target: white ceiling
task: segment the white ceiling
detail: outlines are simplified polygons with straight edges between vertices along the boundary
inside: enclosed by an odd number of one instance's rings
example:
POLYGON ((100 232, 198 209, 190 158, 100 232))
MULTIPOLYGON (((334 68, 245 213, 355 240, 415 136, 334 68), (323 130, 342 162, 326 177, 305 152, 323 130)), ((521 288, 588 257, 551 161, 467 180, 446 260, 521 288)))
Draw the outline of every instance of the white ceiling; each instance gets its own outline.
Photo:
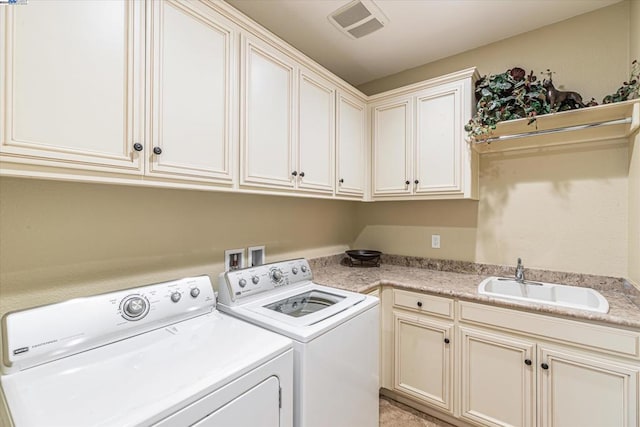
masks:
POLYGON ((459 53, 616 3, 621 0, 374 0, 390 21, 385 28, 359 39, 352 39, 337 30, 327 19, 328 15, 352 0, 225 0, 230 4, 244 13, 334 73, 353 85, 357 85, 459 53))

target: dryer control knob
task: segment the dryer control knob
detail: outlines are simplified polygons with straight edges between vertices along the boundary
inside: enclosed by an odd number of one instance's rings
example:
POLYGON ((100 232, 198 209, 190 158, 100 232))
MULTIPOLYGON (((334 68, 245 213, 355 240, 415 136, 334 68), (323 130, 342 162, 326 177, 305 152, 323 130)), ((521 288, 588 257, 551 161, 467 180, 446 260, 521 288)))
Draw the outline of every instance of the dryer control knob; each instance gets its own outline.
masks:
POLYGON ((125 313, 129 316, 134 318, 140 316, 145 310, 146 306, 146 302, 142 298, 138 297, 135 297, 130 299, 125 303, 124 308, 125 313))
POLYGON ((301 265, 301 271, 304 273, 306 273, 308 269, 304 264, 302 267, 301 265))
POLYGON ((292 272, 294 275, 298 273, 298 269, 297 267, 293 267, 292 270, 292 272))
POLYGON ((150 307, 148 301, 145 297, 141 295, 134 294, 126 297, 121 301, 120 306, 120 311, 123 318, 130 321, 136 321, 141 319, 145 317, 148 312, 150 307))
POLYGON ((181 300, 181 295, 180 293, 176 291, 171 294, 171 298, 170 296, 172 302, 176 303, 181 300))
POLYGON ((199 296, 200 292, 199 288, 192 288, 190 291, 190 293, 191 297, 196 298, 199 296))
POLYGON ((253 275, 251 279, 253 284, 257 285, 258 284, 260 280, 258 276, 257 275, 253 275))
POLYGON ((238 283, 241 288, 244 288, 245 287, 247 283, 246 279, 242 278, 241 278, 238 283))

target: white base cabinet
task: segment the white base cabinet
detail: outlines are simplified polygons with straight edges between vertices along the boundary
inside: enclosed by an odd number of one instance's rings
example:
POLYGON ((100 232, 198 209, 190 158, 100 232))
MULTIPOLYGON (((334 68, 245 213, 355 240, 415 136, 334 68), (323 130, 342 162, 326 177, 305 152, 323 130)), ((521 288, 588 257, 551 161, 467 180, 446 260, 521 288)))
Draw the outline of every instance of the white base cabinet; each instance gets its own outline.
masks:
POLYGON ((483 425, 498 426, 521 426, 526 427, 535 426, 536 413, 535 370, 533 363, 535 352, 535 344, 530 341, 483 331, 466 327, 459 328, 461 366, 460 377, 460 408, 461 418, 483 425))
POLYGON ((394 289, 392 317, 393 321, 393 363, 392 386, 394 390, 404 395, 427 403, 446 413, 453 413, 454 334, 453 311, 453 301, 439 297, 413 293, 394 289))
POLYGON ((639 426, 638 411, 638 389, 640 370, 639 364, 623 363, 591 354, 582 354, 569 349, 555 346, 540 345, 538 349, 538 381, 540 412, 539 426, 639 426))
POLYGON ((394 378, 394 389, 421 400, 448 412, 452 412, 453 352, 450 338, 453 334, 453 324, 442 322, 426 316, 416 316, 402 311, 394 310, 395 361, 394 378))
POLYGON ((393 304, 383 301, 382 329, 383 343, 382 355, 383 373, 384 392, 435 416, 459 425, 545 427, 638 427, 640 423, 639 413, 640 361, 640 331, 589 323, 395 289, 391 293, 383 287, 383 298, 393 298, 393 304))

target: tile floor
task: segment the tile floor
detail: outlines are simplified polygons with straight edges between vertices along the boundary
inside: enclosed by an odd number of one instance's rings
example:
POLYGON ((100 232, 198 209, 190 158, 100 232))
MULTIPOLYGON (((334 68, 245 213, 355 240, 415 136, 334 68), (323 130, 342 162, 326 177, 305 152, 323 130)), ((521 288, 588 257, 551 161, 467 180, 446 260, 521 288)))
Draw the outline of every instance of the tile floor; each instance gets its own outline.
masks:
POLYGON ((450 424, 420 412, 403 404, 384 397, 380 397, 380 404, 379 427, 455 427, 450 424))

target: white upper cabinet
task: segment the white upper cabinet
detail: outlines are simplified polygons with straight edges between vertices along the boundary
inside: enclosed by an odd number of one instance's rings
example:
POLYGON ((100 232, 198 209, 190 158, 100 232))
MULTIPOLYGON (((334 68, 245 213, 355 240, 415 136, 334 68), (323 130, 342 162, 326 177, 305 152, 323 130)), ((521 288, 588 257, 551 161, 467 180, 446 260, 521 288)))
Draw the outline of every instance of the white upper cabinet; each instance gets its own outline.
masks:
POLYGON ((150 113, 151 131, 147 157, 148 163, 147 172, 151 175, 228 183, 233 180, 237 120, 236 105, 237 68, 236 27, 231 23, 202 3, 167 1, 148 2, 151 20, 150 30, 151 92, 150 113))
POLYGON ((366 105, 354 98, 340 92, 338 95, 336 119, 337 134, 336 147, 337 154, 336 189, 336 194, 362 196, 365 190, 366 158, 366 105))
POLYGON ((297 172, 294 167, 295 121, 295 100, 296 66, 293 60, 268 44, 250 36, 243 36, 242 54, 241 123, 241 185, 283 188, 294 188, 297 177, 297 172))
POLYGON ((472 151, 464 136, 464 124, 470 119, 472 110, 472 85, 477 73, 470 69, 375 96, 371 109, 373 136, 373 199, 401 199, 409 196, 414 199, 463 198, 477 198, 477 185, 478 161, 476 153, 472 151))
POLYGON ((299 100, 298 141, 297 184, 298 188, 313 191, 323 191, 332 194, 334 181, 335 123, 335 90, 333 86, 317 75, 306 70, 301 70, 299 76, 299 100))
POLYGON ((411 194, 412 190, 411 179, 412 175, 411 164, 413 144, 413 99, 409 96, 372 106, 373 134, 374 166, 373 185, 374 195, 397 194, 411 194))
POLYGON ((139 174, 143 172, 142 156, 133 147, 146 151, 143 138, 144 84, 144 3, 136 1, 89 1, 34 1, 22 6, 0 6, 0 24, 4 36, 0 48, 0 99, 2 122, 0 152, 2 161, 36 165, 139 174))
POLYGON ((461 152, 464 142, 462 135, 464 125, 463 118, 460 111, 462 103, 461 95, 462 89, 460 82, 426 90, 416 96, 416 141, 414 165, 415 175, 415 193, 453 193, 462 191, 462 178, 461 174, 462 162, 461 152))
POLYGON ((335 169, 335 86, 324 78, 299 64, 283 52, 257 38, 249 36, 243 38, 241 121, 241 185, 247 187, 262 187, 277 190, 285 189, 333 194, 335 169))

